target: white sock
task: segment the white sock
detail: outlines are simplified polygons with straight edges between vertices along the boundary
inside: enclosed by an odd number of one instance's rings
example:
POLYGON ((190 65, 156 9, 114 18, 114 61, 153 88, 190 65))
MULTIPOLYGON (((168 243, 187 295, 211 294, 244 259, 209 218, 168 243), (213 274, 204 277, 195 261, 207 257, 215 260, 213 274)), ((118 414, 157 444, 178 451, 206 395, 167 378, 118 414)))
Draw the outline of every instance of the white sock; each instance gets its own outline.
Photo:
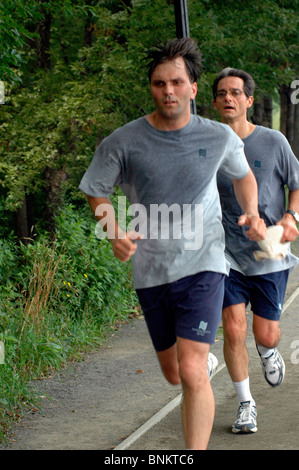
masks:
POLYGON ((262 357, 269 357, 274 351, 274 349, 273 348, 269 349, 263 346, 257 344, 257 348, 259 352, 262 357))
POLYGON ((250 391, 249 380, 249 376, 248 378, 240 382, 233 382, 234 387, 240 403, 250 401, 254 402, 253 398, 250 391))

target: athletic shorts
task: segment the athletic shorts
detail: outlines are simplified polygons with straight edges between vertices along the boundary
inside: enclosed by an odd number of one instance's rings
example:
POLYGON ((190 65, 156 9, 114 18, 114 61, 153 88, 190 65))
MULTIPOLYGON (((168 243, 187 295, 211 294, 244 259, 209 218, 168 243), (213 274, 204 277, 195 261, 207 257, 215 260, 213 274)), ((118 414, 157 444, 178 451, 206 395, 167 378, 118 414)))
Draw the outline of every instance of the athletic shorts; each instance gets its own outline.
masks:
POLYGON ((288 280, 289 270, 285 270, 268 274, 252 276, 245 276, 239 272, 231 269, 229 275, 225 280, 225 290, 223 308, 229 307, 231 305, 242 303, 251 304, 251 309, 253 313, 268 320, 279 321, 281 314, 288 280))
POLYGON ((136 290, 140 303, 154 347, 156 351, 162 351, 167 349, 174 345, 177 337, 205 343, 214 344, 218 326, 221 318, 224 289, 224 283, 225 275, 214 272, 202 272, 181 279, 175 282, 154 287, 136 290))

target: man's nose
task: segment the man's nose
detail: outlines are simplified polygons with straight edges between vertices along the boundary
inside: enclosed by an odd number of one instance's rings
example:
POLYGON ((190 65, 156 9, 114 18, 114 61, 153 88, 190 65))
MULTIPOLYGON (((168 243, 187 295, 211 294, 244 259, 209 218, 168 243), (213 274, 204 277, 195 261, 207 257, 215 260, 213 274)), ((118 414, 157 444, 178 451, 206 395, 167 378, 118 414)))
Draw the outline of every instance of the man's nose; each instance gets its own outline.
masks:
POLYGON ((173 85, 170 83, 166 83, 165 86, 164 91, 165 95, 172 95, 173 93, 173 85))

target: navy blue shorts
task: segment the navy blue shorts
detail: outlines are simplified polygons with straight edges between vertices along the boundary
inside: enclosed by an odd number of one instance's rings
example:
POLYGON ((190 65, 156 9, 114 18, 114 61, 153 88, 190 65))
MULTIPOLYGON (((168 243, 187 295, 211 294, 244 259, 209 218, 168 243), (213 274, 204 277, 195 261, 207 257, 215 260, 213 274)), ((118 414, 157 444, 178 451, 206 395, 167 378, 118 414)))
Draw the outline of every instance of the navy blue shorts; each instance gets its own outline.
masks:
POLYGON ((257 315, 266 319, 275 321, 279 321, 281 314, 288 280, 289 270, 285 270, 268 274, 252 276, 246 276, 234 270, 230 270, 230 274, 225 280, 225 291, 223 308, 240 303, 245 303, 246 307, 250 302, 252 312, 257 315))
POLYGON ((197 274, 185 277, 175 282, 154 287, 136 290, 140 303, 154 347, 158 351, 162 351, 167 349, 174 345, 177 337, 211 344, 215 342, 216 333, 221 318, 224 289, 224 285, 225 275, 214 272, 202 272, 197 274))

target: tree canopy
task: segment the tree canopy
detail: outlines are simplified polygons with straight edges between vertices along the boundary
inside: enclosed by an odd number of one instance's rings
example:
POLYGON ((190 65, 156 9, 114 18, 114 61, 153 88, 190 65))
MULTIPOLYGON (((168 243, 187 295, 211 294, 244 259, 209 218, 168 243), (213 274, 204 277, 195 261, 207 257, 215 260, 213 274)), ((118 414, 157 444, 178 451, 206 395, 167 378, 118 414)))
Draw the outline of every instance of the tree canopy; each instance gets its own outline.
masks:
MULTIPOLYGON (((56 209, 67 198, 78 203, 83 199, 76 188, 99 142, 117 127, 150 111, 152 107, 145 69, 146 48, 176 36, 173 0, 133 0, 129 1, 101 0, 13 0, 9 2, 0 2, 0 78, 5 84, 5 104, 0 105, 0 164, 1 208, 9 213, 18 214, 17 223, 26 217, 25 231, 29 232, 32 224, 45 223, 53 217, 56 209)), ((188 0, 190 34, 198 43, 203 55, 204 63, 197 100, 198 111, 214 119, 211 86, 215 76, 222 68, 230 66, 244 69, 252 74, 258 86, 257 97, 288 98, 291 84, 299 75, 298 0, 266 0, 262 3, 256 0, 244 2, 208 0, 188 0)), ((298 126, 298 107, 287 107, 286 114, 281 117, 285 123, 292 113, 291 126, 298 126)))

